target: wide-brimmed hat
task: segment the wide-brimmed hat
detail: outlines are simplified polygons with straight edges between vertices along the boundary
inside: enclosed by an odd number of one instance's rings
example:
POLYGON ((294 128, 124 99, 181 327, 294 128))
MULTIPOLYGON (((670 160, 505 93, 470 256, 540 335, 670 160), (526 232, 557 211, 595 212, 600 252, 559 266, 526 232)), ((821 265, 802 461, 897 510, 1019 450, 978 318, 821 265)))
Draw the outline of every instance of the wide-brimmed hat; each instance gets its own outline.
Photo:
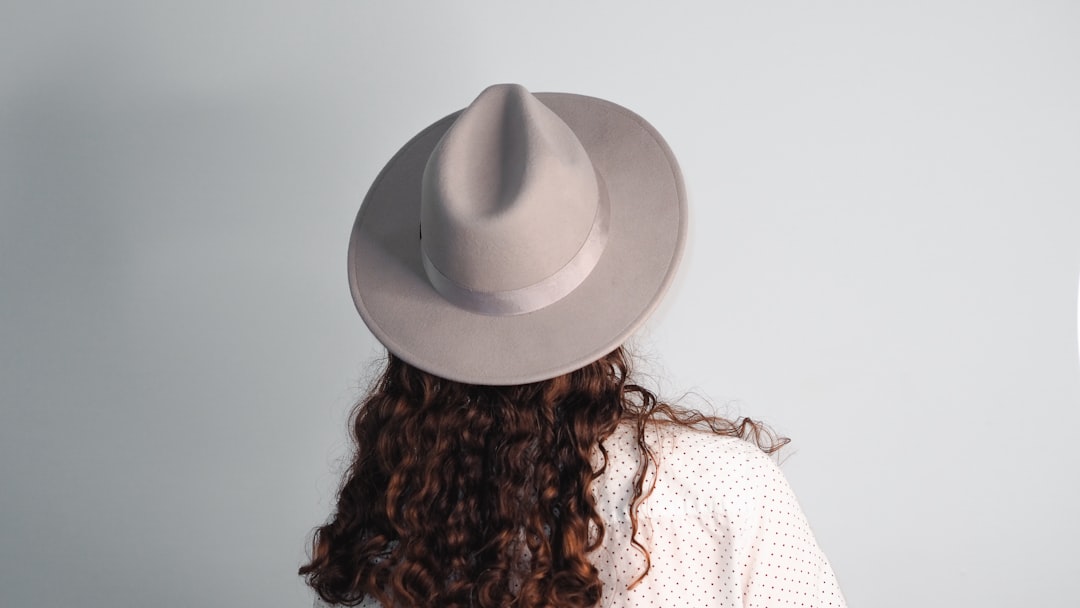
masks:
POLYGON ((687 218, 685 190, 680 170, 666 142, 648 122, 625 108, 603 99, 568 93, 531 93, 519 85, 495 85, 484 90, 469 106, 430 125, 406 143, 381 171, 362 203, 352 231, 348 254, 349 281, 357 310, 376 338, 392 353, 416 367, 446 379, 474 384, 513 385, 549 379, 591 363, 623 343, 649 317, 670 285, 684 247, 687 218))

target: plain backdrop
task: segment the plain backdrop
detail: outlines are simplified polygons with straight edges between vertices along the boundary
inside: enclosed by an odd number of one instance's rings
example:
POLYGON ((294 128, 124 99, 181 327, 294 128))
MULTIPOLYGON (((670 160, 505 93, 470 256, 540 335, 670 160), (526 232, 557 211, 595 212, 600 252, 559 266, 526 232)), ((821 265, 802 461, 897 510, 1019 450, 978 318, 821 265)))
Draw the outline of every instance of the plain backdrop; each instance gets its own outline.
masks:
POLYGON ((378 170, 405 141, 435 119, 465 106, 489 83, 518 82, 535 91, 568 91, 608 98, 645 116, 667 137, 685 172, 692 213, 688 253, 675 289, 636 341, 644 372, 664 394, 726 414, 760 418, 794 440, 782 464, 852 606, 1074 606, 1080 591, 1080 482, 1077 284, 1080 269, 1080 5, 1069 2, 388 2, 140 2, 0 2, 0 607, 309 607, 310 595, 297 575, 310 533, 329 513, 347 449, 346 415, 376 365, 379 349, 353 308, 344 271, 348 233, 363 196, 378 170))

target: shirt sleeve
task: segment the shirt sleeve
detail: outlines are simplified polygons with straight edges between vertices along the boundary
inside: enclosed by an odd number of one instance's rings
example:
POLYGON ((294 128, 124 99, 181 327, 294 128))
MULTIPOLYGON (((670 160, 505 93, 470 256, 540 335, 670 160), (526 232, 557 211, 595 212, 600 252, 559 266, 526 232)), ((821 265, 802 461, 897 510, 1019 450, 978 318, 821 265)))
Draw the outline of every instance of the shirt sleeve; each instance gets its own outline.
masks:
POLYGON ((743 604, 746 608, 773 608, 791 606, 810 608, 845 608, 846 604, 831 565, 817 543, 807 520, 790 485, 774 460, 752 444, 744 443, 743 450, 746 464, 744 494, 730 506, 732 512, 725 514, 735 534, 735 559, 742 574, 741 580, 743 604))

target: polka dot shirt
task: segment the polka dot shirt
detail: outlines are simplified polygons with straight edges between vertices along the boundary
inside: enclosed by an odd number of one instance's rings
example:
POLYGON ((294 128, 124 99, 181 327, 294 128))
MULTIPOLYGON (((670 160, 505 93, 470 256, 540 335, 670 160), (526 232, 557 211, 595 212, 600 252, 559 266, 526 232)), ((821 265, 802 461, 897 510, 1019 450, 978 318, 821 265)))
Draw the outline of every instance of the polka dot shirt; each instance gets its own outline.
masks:
POLYGON ((603 546, 590 556, 604 581, 602 607, 830 607, 843 608, 846 604, 830 565, 817 544, 793 492, 776 463, 753 444, 740 439, 669 425, 661 426, 646 437, 660 463, 649 469, 644 488, 655 482, 653 493, 638 507, 639 541, 649 552, 652 564, 646 577, 632 589, 627 588, 645 570, 645 557, 630 543, 633 482, 639 467, 639 451, 633 429, 624 425, 603 443, 609 452, 609 470, 593 484, 606 528, 603 546))
MULTIPOLYGON (((623 424, 603 443, 609 454, 608 471, 594 482, 593 491, 606 528, 602 547, 589 555, 603 580, 602 608, 737 607, 741 608, 824 607, 844 608, 846 604, 829 563, 817 544, 793 492, 776 463, 754 445, 741 439, 666 424, 651 430, 646 440, 659 459, 659 466, 650 466, 644 488, 656 482, 652 494, 638 506, 638 542, 648 550, 652 561, 648 575, 631 589, 631 585, 644 571, 647 562, 640 550, 631 544, 631 510, 634 480, 642 463, 633 428, 623 424)), ((375 608, 379 605, 369 597, 359 606, 375 608)), ((602 462, 598 449, 593 454, 594 467, 602 462)), ((316 598, 315 608, 326 606, 316 598)))

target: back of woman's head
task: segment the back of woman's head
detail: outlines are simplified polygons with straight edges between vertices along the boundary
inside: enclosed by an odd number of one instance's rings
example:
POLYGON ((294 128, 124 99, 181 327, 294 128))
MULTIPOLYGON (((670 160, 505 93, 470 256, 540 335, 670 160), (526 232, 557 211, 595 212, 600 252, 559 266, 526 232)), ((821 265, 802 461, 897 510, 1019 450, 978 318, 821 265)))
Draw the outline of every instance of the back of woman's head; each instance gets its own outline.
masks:
POLYGON ((352 605, 371 595, 385 606, 565 607, 592 606, 600 599, 602 580, 587 556, 603 542, 605 529, 590 488, 608 462, 603 442, 622 423, 634 426, 640 455, 630 516, 632 544, 649 559, 637 538, 636 507, 649 490, 643 487, 647 468, 657 462, 646 439, 646 425, 657 420, 758 438, 759 428, 750 420, 736 424, 661 404, 651 392, 632 383, 627 359, 620 347, 650 315, 672 283, 684 249, 687 226, 686 192, 675 156, 655 128, 628 109, 606 100, 572 93, 531 93, 521 85, 505 84, 487 87, 469 106, 430 125, 408 141, 384 167, 362 203, 349 240, 348 273, 353 299, 364 322, 390 353, 384 372, 356 409, 353 425, 356 452, 341 487, 334 515, 315 534, 312 560, 300 570, 325 601, 352 605))

